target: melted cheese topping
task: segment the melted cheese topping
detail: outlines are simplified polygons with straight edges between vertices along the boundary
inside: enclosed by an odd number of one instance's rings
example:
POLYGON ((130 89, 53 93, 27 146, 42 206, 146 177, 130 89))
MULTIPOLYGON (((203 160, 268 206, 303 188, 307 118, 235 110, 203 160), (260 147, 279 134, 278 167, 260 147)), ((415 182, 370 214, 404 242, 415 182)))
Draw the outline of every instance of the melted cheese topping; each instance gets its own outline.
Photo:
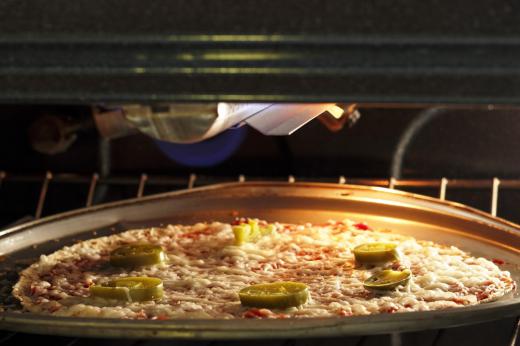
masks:
POLYGON ((248 317, 260 318, 313 317, 344 316, 442 309, 476 304, 497 298, 514 289, 515 285, 508 272, 502 270, 489 260, 473 257, 457 248, 422 241, 385 231, 372 231, 365 225, 346 220, 318 225, 275 224, 277 230, 255 242, 235 247, 231 225, 220 223, 201 223, 191 226, 171 225, 167 227, 135 230, 83 242, 62 249, 48 256, 41 256, 40 261, 23 271, 13 293, 28 311, 66 316, 109 317, 138 319, 213 318, 224 319, 248 317), (413 274, 409 284, 384 293, 377 293, 364 288, 362 282, 382 267, 358 265, 354 262, 353 247, 368 242, 391 242, 397 244, 401 255, 400 261, 383 265, 391 269, 410 268, 413 274), (310 287, 311 299, 304 306, 282 310, 254 309, 241 306, 236 292, 249 285, 277 281, 296 281, 305 283, 310 287), (164 298, 156 302, 122 302, 89 297, 89 286, 123 276, 148 276, 161 278, 164 283, 164 298), (109 253, 123 244, 144 242, 161 245, 167 252, 168 259, 165 264, 138 268, 134 270, 111 267, 109 263, 109 253))

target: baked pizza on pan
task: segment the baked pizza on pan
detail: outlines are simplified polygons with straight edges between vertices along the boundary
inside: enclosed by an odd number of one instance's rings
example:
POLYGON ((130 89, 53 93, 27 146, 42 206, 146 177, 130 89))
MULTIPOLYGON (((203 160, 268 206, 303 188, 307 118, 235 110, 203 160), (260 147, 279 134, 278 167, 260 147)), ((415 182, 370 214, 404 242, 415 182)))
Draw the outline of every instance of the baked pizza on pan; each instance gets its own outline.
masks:
POLYGON ((455 308, 484 303, 498 298, 515 289, 515 284, 510 275, 491 260, 473 256, 455 247, 418 240, 386 230, 374 230, 368 225, 351 221, 330 221, 324 224, 296 224, 270 223, 255 219, 240 219, 232 224, 213 222, 132 230, 77 243, 48 255, 42 255, 39 261, 22 271, 12 292, 28 312, 61 316, 100 317, 135 319, 183 319, 187 318, 210 319, 340 317, 386 313, 397 313, 455 308))

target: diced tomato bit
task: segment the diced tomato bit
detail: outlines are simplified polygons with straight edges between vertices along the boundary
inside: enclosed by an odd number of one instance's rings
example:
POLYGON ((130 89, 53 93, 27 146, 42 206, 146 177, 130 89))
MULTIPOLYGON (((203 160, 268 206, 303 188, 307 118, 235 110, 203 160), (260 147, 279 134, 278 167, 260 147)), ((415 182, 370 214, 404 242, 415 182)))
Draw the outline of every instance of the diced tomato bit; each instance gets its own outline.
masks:
POLYGON ((456 292, 462 294, 467 294, 468 292, 468 288, 467 288, 463 285, 460 283, 454 283, 449 286, 450 290, 450 292, 456 292))
POLYGON ((253 308, 248 310, 243 314, 244 319, 245 318, 268 318, 272 313, 270 310, 266 309, 261 309, 253 308))
POLYGON ((476 295, 476 296, 479 301, 482 300, 487 299, 489 297, 489 293, 484 291, 480 292, 479 291, 476 295))
POLYGON ((462 305, 466 305, 467 303, 468 302, 460 298, 452 298, 451 300, 457 304, 462 305))
POLYGON ((136 312, 136 318, 139 319, 147 319, 148 316, 147 315, 145 311, 144 310, 140 310, 137 314, 136 312))
POLYGON ((385 313, 395 313, 398 309, 395 307, 390 307, 385 309, 384 309, 380 312, 385 313))
POLYGON ((284 224, 282 229, 285 231, 293 231, 295 229, 293 225, 285 224, 284 224))
POLYGON ((359 230, 370 230, 371 228, 367 225, 364 223, 358 223, 354 224, 354 227, 359 230))
POLYGON ((492 262, 497 265, 501 265, 505 264, 505 261, 504 261, 500 259, 494 258, 493 257, 492 262))
POLYGON ((169 320, 169 317, 166 315, 157 315, 159 316, 155 316, 151 319, 162 320, 169 320))
POLYGON ((48 308, 49 312, 53 313, 59 310, 60 308, 60 306, 58 305, 54 305, 48 308))
POLYGON ((352 313, 347 311, 343 309, 340 309, 337 311, 337 315, 340 316, 346 317, 348 316, 352 316, 352 313))

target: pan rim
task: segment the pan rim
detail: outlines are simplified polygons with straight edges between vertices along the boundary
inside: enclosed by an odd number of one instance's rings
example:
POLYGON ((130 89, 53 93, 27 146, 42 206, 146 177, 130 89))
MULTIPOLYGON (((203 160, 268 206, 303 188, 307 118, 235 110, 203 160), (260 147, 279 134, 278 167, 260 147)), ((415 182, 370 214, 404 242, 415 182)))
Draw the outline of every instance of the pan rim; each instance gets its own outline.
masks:
MULTIPOLYGON (((513 234, 520 237, 520 225, 478 209, 466 205, 461 203, 447 200, 443 200, 419 194, 412 193, 400 190, 381 187, 361 185, 329 183, 307 182, 297 182, 291 183, 275 181, 257 181, 253 182, 238 182, 215 184, 187 189, 167 192, 101 204, 69 211, 48 216, 3 230, 0 230, 0 239, 5 236, 29 228, 90 213, 102 210, 142 204, 160 200, 173 198, 184 195, 228 188, 243 187, 262 187, 271 186, 276 188, 297 187, 310 187, 336 189, 367 191, 376 191, 403 197, 427 202, 433 205, 442 206, 480 216, 489 221, 489 225, 496 228, 498 223, 506 231, 513 230, 513 234)), ((459 216, 458 217, 467 220, 472 220, 459 216)))

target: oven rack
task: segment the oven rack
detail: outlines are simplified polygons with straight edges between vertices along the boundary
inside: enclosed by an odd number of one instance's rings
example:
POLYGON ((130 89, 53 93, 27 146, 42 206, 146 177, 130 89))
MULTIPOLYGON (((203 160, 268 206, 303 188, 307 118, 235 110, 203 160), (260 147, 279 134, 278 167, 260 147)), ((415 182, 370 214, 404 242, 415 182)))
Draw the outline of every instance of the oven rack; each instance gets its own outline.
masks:
POLYGON ((90 175, 84 175, 72 173, 54 173, 48 170, 43 176, 26 174, 11 174, 5 171, 0 171, 0 193, 3 184, 8 181, 17 182, 41 182, 41 187, 39 193, 34 216, 37 219, 41 218, 50 184, 54 182, 59 183, 82 184, 87 185, 87 196, 85 202, 86 207, 92 206, 97 187, 101 185, 124 185, 128 186, 135 185, 136 193, 135 197, 139 198, 144 195, 146 186, 170 186, 176 189, 186 188, 191 189, 197 186, 204 186, 218 183, 269 180, 279 181, 286 180, 289 184, 297 181, 314 182, 325 182, 343 184, 353 184, 392 188, 438 188, 438 199, 445 200, 448 188, 457 189, 490 189, 491 195, 489 212, 492 216, 497 216, 500 189, 520 190, 520 179, 502 179, 495 177, 488 179, 451 179, 444 177, 437 179, 399 179, 392 177, 386 179, 382 178, 348 178, 342 175, 337 178, 301 179, 289 174, 286 179, 278 177, 274 178, 258 177, 247 177, 243 174, 236 177, 227 177, 200 175, 193 173, 186 177, 178 176, 150 175, 143 173, 139 176, 117 176, 101 177, 97 172, 90 175))

